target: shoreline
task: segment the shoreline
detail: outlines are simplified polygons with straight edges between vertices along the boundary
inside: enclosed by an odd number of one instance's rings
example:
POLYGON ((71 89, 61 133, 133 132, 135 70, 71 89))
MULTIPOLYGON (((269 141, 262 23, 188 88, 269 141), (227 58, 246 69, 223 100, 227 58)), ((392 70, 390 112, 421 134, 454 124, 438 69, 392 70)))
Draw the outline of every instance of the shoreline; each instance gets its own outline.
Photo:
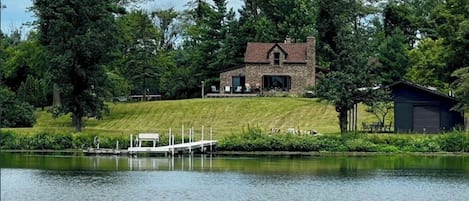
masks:
MULTIPOLYGON (((210 153, 195 153, 195 155, 203 155, 203 154, 219 156, 332 156, 330 157, 338 156, 336 157, 345 156, 355 157, 366 156, 394 156, 399 155, 432 156, 469 156, 469 152, 326 152, 301 152, 279 151, 254 151, 256 152, 248 151, 218 151, 210 153)), ((127 156, 132 155, 125 149, 121 149, 117 150, 113 149, 107 149, 93 150, 94 152, 90 152, 90 150, 81 150, 70 149, 66 150, 0 150, 1 153, 26 153, 49 154, 61 154, 59 153, 68 154, 72 154, 95 155, 103 156, 110 155, 127 156)), ((153 156, 155 153, 144 153, 136 155, 144 155, 153 156)), ((190 155, 189 153, 182 153, 182 155, 190 155)), ((180 153, 174 155, 181 155, 180 153)), ((169 157, 172 154, 168 154, 169 157)))

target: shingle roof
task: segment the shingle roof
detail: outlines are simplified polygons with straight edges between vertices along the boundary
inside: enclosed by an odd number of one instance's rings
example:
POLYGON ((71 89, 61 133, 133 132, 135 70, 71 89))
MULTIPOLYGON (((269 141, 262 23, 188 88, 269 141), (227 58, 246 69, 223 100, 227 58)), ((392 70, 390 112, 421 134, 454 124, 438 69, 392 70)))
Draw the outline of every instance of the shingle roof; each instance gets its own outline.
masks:
POLYGON ((267 56, 270 50, 276 45, 278 45, 288 55, 285 62, 290 63, 306 63, 307 57, 307 48, 306 43, 254 43, 248 42, 245 54, 245 60, 244 58, 245 63, 269 63, 267 56))

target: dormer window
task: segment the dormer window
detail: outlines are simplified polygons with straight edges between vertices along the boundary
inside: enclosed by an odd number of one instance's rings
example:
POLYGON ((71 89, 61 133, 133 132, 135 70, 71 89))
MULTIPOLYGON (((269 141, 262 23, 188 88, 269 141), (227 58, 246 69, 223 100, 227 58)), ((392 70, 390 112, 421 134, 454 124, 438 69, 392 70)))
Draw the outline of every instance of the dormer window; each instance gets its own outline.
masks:
POLYGON ((280 65, 280 53, 276 52, 274 54, 274 65, 280 65))

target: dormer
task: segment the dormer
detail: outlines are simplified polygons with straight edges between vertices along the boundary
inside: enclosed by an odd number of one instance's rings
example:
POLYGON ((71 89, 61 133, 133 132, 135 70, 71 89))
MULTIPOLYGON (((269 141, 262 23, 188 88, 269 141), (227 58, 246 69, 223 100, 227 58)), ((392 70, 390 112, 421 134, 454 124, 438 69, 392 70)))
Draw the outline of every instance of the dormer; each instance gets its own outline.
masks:
POLYGON ((276 42, 267 52, 267 58, 270 62, 270 64, 274 66, 278 66, 282 65, 285 60, 287 59, 288 55, 288 53, 277 43, 276 42))

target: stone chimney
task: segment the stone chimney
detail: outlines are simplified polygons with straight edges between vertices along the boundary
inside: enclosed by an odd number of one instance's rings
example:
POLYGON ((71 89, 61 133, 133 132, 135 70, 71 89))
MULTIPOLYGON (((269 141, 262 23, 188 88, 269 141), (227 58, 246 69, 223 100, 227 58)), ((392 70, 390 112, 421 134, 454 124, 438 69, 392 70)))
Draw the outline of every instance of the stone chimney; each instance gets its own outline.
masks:
POLYGON ((283 42, 286 44, 292 43, 291 42, 291 38, 290 37, 286 37, 285 41, 283 42))
POLYGON ((307 67, 310 69, 311 75, 307 75, 312 77, 312 83, 306 83, 311 86, 315 86, 316 82, 316 74, 315 70, 316 64, 316 54, 315 41, 315 37, 313 36, 309 36, 308 38, 307 36, 307 41, 306 46, 307 46, 306 50, 307 58, 307 67))

